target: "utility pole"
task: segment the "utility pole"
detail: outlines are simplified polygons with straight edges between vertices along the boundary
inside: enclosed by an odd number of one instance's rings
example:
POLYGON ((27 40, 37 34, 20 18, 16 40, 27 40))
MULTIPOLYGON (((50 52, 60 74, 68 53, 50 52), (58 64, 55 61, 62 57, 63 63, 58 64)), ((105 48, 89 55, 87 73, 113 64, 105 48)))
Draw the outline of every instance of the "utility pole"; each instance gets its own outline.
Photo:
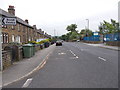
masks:
MULTIPOLYGON (((0 76, 1 76, 0 79, 0 89, 1 89, 3 85, 1 84, 3 84, 2 81, 2 75, 3 67, 2 54, 2 15, 0 14, 0 76)), ((0 8, 0 12, 1 14, 2 12, 2 10, 0 8)))
MULTIPOLYGON (((2 16, 0 13, 0 71, 4 70, 3 69, 2 56, 2 16)), ((2 10, 0 8, 0 12, 2 13, 2 10)))
POLYGON ((85 19, 87 20, 87 25, 86 32, 86 36, 88 36, 87 30, 89 30, 89 19, 85 19))
POLYGON ((89 19, 85 19, 87 20, 87 28, 89 31, 89 19))

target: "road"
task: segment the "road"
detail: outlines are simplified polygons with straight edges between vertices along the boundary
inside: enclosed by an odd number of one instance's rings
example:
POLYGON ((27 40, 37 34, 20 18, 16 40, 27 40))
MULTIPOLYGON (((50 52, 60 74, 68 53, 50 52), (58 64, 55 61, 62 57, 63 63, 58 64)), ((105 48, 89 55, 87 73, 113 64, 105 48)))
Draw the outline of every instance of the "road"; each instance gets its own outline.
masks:
POLYGON ((65 42, 64 41, 63 46, 55 46, 55 50, 53 52, 49 57, 46 63, 43 68, 34 73, 26 78, 23 79, 17 82, 11 84, 5 87, 6 88, 118 88, 118 52, 116 51, 98 47, 92 46, 87 45, 79 42, 65 42))

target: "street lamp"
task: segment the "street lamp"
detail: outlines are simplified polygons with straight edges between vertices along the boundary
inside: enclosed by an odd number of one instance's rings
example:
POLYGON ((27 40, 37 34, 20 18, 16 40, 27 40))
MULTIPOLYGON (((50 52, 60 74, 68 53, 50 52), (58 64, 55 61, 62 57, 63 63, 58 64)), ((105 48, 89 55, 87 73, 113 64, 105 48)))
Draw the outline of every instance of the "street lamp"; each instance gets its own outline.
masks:
MULTIPOLYGON (((2 55, 2 22, 1 24, 2 20, 2 15, 0 15, 0 71, 4 70, 3 69, 3 68, 2 55)), ((0 11, 1 13, 1 9, 0 11)))
POLYGON ((87 28, 89 31, 89 19, 85 19, 87 20, 87 28))
POLYGON ((87 30, 89 30, 89 19, 85 19, 87 20, 87 26, 85 27, 86 29, 86 36, 88 36, 87 30))

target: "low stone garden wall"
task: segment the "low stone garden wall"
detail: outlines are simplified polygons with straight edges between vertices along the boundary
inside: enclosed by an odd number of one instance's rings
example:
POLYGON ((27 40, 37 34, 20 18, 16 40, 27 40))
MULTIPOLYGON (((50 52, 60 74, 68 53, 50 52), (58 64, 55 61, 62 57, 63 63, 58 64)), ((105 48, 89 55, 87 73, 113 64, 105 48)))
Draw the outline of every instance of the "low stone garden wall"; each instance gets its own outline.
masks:
MULTIPOLYGON (((23 48, 22 46, 12 45, 14 46, 11 45, 7 45, 9 46, 5 46, 2 52, 2 56, 3 66, 3 70, 7 68, 13 64, 14 62, 22 60, 24 58, 23 55, 24 55, 23 48)), ((44 44, 40 44, 42 45, 38 44, 33 46, 35 46, 35 52, 36 52, 44 48, 45 48, 44 44)))
POLYGON ((120 47, 120 41, 109 41, 105 43, 107 44, 105 45, 116 46, 120 47))
POLYGON ((86 43, 97 44, 102 43, 99 41, 82 41, 86 43))
POLYGON ((12 65, 12 55, 11 51, 2 51, 2 59, 3 63, 2 61, 3 65, 3 70, 7 68, 12 65))

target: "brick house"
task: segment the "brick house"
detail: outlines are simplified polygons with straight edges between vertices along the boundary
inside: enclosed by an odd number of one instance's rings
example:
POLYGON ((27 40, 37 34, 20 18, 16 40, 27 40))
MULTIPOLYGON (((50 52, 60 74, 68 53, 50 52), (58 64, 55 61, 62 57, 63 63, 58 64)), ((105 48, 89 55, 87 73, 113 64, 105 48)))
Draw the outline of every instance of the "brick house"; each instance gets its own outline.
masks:
POLYGON ((9 12, 7 12, 3 10, 0 10, 3 12, 0 12, 0 13, 2 16, 3 17, 16 17, 17 23, 16 25, 2 25, 2 44, 3 48, 7 45, 9 44, 7 43, 16 42, 23 44, 28 42, 29 41, 36 41, 37 39, 44 38, 51 38, 51 36, 45 33, 44 35, 44 31, 40 30, 42 29, 38 29, 37 30, 36 25, 31 26, 30 24, 29 26, 29 21, 26 19, 25 21, 20 18, 16 16, 15 15, 15 11, 14 6, 9 6, 8 11, 9 12))

